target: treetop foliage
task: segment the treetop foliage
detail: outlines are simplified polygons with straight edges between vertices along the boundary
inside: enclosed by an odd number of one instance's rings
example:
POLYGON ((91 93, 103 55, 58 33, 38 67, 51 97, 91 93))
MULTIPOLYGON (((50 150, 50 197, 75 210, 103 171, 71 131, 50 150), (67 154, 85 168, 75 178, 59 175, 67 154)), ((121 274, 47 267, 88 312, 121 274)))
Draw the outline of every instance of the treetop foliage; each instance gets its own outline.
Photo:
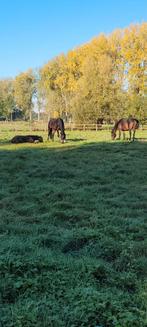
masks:
POLYGON ((102 117, 106 120, 112 120, 120 118, 123 116, 134 115, 139 119, 143 120, 147 117, 146 106, 147 102, 146 81, 147 51, 147 22, 141 24, 131 25, 125 29, 119 29, 114 31, 109 35, 100 34, 89 42, 77 48, 70 51, 66 54, 62 54, 54 58, 38 70, 37 74, 31 70, 21 73, 13 80, 8 80, 0 81, 0 115, 4 115, 9 116, 15 106, 21 109, 26 119, 31 115, 33 104, 34 96, 36 96, 39 110, 43 109, 51 116, 60 115, 64 117, 72 117, 72 121, 82 122, 87 121, 95 123, 98 117, 102 117))

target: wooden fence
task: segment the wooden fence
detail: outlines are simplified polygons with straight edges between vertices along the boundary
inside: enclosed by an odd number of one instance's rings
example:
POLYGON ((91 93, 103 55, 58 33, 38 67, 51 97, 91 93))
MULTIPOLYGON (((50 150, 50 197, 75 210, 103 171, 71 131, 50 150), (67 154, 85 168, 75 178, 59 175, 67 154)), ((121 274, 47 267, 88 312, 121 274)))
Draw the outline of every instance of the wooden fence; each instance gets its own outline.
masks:
MULTIPOLYGON (((0 122, 0 132, 10 131, 19 132, 26 131, 24 132, 39 131, 43 131, 47 132, 48 126, 47 122, 43 121, 39 120, 41 121, 26 122, 22 121, 11 121, 13 122, 8 121, 0 122)), ((91 130, 95 131, 106 130, 111 130, 113 126, 114 125, 110 125, 102 124, 104 125, 98 124, 83 124, 69 123, 65 123, 65 129, 73 131, 74 130, 84 130, 82 131, 91 130)), ((143 130, 147 130, 147 124, 143 125, 140 125, 140 129, 143 130)))

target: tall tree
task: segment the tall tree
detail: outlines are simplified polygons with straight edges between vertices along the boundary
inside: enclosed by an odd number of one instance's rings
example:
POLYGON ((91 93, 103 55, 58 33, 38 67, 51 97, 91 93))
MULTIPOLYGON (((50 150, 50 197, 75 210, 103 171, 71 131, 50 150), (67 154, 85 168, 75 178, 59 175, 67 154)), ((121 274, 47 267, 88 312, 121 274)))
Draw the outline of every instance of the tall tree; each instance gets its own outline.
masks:
POLYGON ((83 67, 83 75, 79 81, 79 87, 74 99, 73 100, 73 107, 75 119, 79 121, 88 120, 95 123, 98 117, 102 117, 106 119, 112 119, 118 115, 117 111, 121 110, 122 112, 123 108, 122 102, 123 93, 120 89, 120 84, 118 79, 116 79, 116 74, 111 56, 107 54, 102 54, 98 58, 94 57, 88 57, 83 67))
POLYGON ((51 113, 56 113, 61 115, 66 114, 70 111, 70 102, 73 95, 76 90, 76 85, 79 78, 81 74, 80 69, 79 57, 77 51, 70 51, 67 56, 63 55, 58 56, 58 57, 51 61, 40 70, 40 81, 38 86, 41 91, 42 89, 42 94, 44 94, 46 102, 47 111, 51 113))
POLYGON ((31 121, 32 115, 33 101, 33 97, 36 91, 35 78, 33 73, 32 70, 27 70, 29 71, 19 74, 16 78, 14 84, 14 93, 17 106, 22 110, 26 119, 28 119, 28 117, 31 121))
POLYGON ((0 81, 0 116, 5 116, 7 119, 10 118, 15 107, 14 93, 14 89, 13 87, 14 85, 13 80, 5 79, 0 81))
POLYGON ((144 23, 140 25, 131 25, 129 28, 125 29, 124 34, 122 40, 122 46, 121 50, 123 57, 124 68, 128 89, 128 99, 129 97, 128 111, 137 116, 138 118, 143 119, 147 117, 146 106, 147 102, 146 95, 146 79, 147 57, 147 23, 144 23))

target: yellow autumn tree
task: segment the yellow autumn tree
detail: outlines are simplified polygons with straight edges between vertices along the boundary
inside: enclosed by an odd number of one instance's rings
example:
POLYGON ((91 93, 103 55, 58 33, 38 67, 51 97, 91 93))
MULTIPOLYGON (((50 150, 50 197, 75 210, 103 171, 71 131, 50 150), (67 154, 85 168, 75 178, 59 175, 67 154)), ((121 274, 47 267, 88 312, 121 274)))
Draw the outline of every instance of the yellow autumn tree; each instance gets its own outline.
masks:
POLYGON ((146 96, 145 91, 146 86, 147 40, 147 23, 132 25, 126 29, 116 30, 108 36, 102 34, 96 37, 89 42, 71 51, 66 54, 62 54, 50 61, 40 69, 40 77, 38 86, 42 92, 47 110, 52 114, 63 115, 68 116, 69 112, 75 119, 81 120, 86 119, 90 121, 95 121, 100 115, 107 119, 117 119, 131 114, 141 118, 145 117, 146 96))

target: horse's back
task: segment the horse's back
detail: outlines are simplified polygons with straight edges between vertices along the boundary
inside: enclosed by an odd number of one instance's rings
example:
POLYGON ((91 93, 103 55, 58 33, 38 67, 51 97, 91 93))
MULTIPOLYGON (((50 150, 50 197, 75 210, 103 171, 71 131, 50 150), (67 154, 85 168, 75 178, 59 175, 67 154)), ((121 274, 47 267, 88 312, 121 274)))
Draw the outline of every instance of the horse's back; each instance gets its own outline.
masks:
POLYGON ((129 119, 124 118, 120 119, 117 123, 117 128, 120 130, 125 131, 129 129, 128 120, 129 119))
POLYGON ((126 131, 139 128, 139 122, 138 120, 134 118, 130 118, 126 119, 127 118, 124 118, 120 119, 117 123, 117 127, 119 130, 126 131))
POLYGON ((56 123, 56 119, 52 118, 51 118, 48 123, 48 128, 52 128, 56 123))
POLYGON ((57 129, 55 128, 60 128, 60 126, 64 127, 64 123, 62 119, 60 118, 51 118, 48 123, 48 127, 51 128, 55 129, 53 128, 57 129))

